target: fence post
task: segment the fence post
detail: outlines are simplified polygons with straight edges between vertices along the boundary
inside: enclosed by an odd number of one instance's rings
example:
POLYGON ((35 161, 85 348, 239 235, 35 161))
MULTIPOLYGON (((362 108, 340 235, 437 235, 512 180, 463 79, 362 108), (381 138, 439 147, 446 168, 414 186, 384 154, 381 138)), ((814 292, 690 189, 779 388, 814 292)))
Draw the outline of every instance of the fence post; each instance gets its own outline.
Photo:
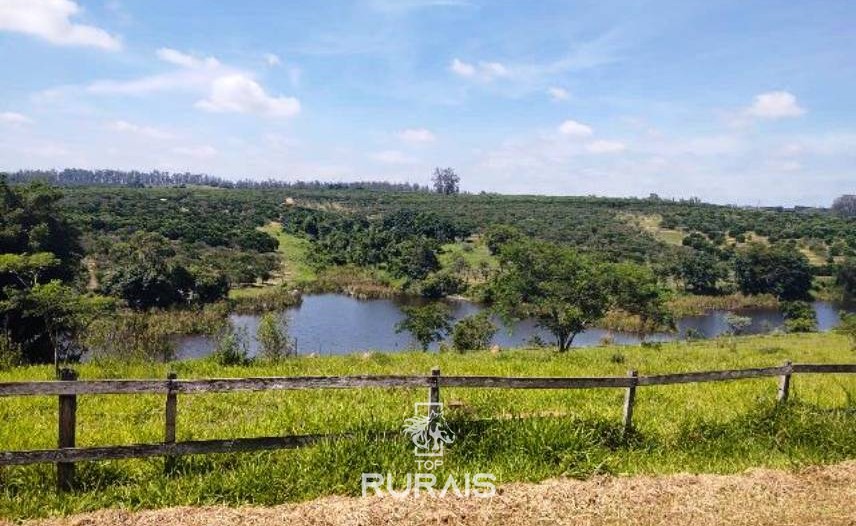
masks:
POLYGON ((779 381, 777 400, 779 403, 783 403, 787 402, 789 395, 790 382, 792 373, 792 361, 786 361, 784 365, 786 369, 786 373, 780 376, 779 381))
MULTIPOLYGON (((76 436, 76 414, 77 402, 76 395, 59 395, 58 434, 58 448, 75 448, 76 436)), ((57 490, 62 492, 73 490, 75 474, 75 465, 71 462, 57 462, 57 490)), ((76 371, 64 368, 60 370, 59 379, 63 381, 77 381, 78 375, 76 371)))
POLYGON ((636 392, 638 373, 635 369, 628 371, 628 376, 631 380, 631 385, 626 388, 623 409, 623 435, 627 435, 632 431, 633 425, 633 412, 636 392))
POLYGON ((429 392, 429 422, 434 421, 439 416, 440 412, 439 408, 440 398, 439 382, 440 376, 440 367, 433 367, 431 373, 429 392))
MULTIPOLYGON (((177 402, 177 395, 175 391, 174 381, 178 377, 176 373, 172 372, 167 375, 167 393, 165 409, 165 426, 164 443, 169 444, 174 444, 176 440, 177 402)), ((171 455, 167 455, 164 460, 164 467, 165 473, 170 473, 174 471, 176 462, 176 458, 171 455)))

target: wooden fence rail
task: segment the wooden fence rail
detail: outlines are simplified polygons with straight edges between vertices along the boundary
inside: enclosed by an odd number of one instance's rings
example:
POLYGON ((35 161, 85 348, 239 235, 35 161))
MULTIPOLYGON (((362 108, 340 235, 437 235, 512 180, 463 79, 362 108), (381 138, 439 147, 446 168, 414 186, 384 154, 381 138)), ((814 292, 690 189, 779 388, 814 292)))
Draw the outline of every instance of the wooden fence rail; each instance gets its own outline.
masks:
POLYGON ((410 376, 276 377, 179 380, 172 372, 166 380, 78 380, 75 371, 63 370, 59 381, 0 382, 0 397, 17 396, 59 396, 58 449, 19 451, 0 451, 0 466, 40 463, 55 463, 57 467, 57 489, 64 492, 74 487, 74 462, 164 456, 166 471, 173 469, 176 457, 182 455, 237 452, 296 448, 323 440, 343 438, 349 434, 325 434, 176 442, 178 394, 307 389, 409 388, 429 388, 429 417, 437 414, 441 387, 472 388, 547 389, 624 388, 623 429, 626 434, 633 429, 633 413, 637 387, 722 381, 779 376, 777 400, 783 404, 788 399, 792 374, 856 374, 856 364, 793 364, 786 362, 783 366, 642 376, 635 371, 629 371, 627 376, 613 377, 506 377, 484 376, 441 376, 439 368, 434 368, 427 376, 410 376), (165 394, 164 439, 162 443, 79 448, 75 446, 77 396, 101 394, 165 394))

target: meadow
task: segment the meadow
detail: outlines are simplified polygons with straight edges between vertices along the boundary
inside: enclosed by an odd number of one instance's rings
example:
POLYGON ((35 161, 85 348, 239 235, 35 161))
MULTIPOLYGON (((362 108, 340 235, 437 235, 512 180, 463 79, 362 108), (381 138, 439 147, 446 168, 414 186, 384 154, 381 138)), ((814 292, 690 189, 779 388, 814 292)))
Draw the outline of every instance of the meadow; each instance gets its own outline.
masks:
MULTIPOLYGON (((562 476, 584 478, 597 474, 619 474, 692 472, 731 473, 758 466, 792 468, 856 458, 856 377, 843 375, 795 375, 788 404, 776 405, 776 378, 638 388, 633 433, 625 438, 621 432, 622 389, 556 391, 538 390, 441 389, 441 400, 450 407, 445 414, 457 436, 438 475, 493 472, 499 483, 540 480, 562 476)), ((289 451, 182 457, 175 472, 165 476, 162 459, 93 462, 78 464, 79 489, 69 494, 55 493, 53 465, 10 467, 0 470, 0 516, 12 519, 70 513, 106 507, 142 508, 212 504, 272 504, 332 494, 359 495, 362 472, 389 472, 401 477, 417 470, 409 440, 398 433, 405 418, 413 415, 413 403, 427 401, 426 389, 363 389, 179 395, 178 440, 347 432, 350 437, 289 451), (377 432, 389 432, 386 439, 377 439, 377 432)), ((805 363, 854 363, 856 356, 848 340, 836 334, 792 334, 721 338, 716 340, 627 347, 610 346, 575 350, 564 354, 542 349, 458 354, 374 353, 328 357, 301 357, 240 367, 221 367, 209 359, 158 364, 97 361, 77 366, 82 378, 164 378, 172 370, 181 378, 369 374, 427 374, 434 365, 449 375, 549 376, 623 376, 631 368, 645 374, 780 365, 787 360, 805 363)), ((161 441, 164 397, 151 395, 79 396, 77 441, 80 447, 161 441)), ((0 403, 0 450, 50 448, 56 445, 56 397, 11 397, 0 403)), ((0 372, 0 381, 51 379, 53 370, 47 366, 27 366, 0 372)))

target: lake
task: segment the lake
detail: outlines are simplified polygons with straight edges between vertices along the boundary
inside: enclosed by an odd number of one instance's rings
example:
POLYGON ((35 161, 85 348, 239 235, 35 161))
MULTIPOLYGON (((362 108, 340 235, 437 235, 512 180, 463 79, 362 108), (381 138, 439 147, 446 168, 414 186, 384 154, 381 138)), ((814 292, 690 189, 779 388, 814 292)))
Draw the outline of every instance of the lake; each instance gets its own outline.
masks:
MULTIPOLYGON (((282 312, 281 316, 287 320, 289 336, 296 341, 298 354, 316 353, 320 355, 343 354, 368 351, 396 351, 418 348, 408 333, 396 334, 395 324, 404 318, 401 306, 418 303, 416 299, 385 299, 363 300, 340 294, 305 295, 300 305, 282 312)), ((646 341, 668 341, 684 337, 692 329, 707 338, 718 336, 728 331, 724 311, 713 311, 705 315, 685 317, 677 321, 677 333, 659 333, 647 336, 646 341)), ((533 320, 525 320, 508 327, 501 326, 493 341, 503 348, 523 346, 536 335, 551 344, 554 338, 546 331, 537 328, 533 320)), ((782 315, 776 309, 747 309, 738 314, 751 318, 752 322, 745 332, 750 334, 768 332, 783 325, 782 315)), ((604 337, 611 337, 617 344, 633 344, 641 342, 637 335, 595 328, 579 334, 574 341, 575 348, 598 345, 604 337)), ((207 336, 188 336, 177 339, 178 358, 194 358, 210 354, 215 347, 214 339, 207 336)), ((846 307, 829 302, 819 301, 813 303, 820 331, 828 331, 838 323, 840 310, 854 311, 853 304, 846 307)), ((245 329, 250 337, 250 352, 255 355, 258 345, 254 338, 261 316, 232 314, 229 319, 235 329, 245 329)), ((481 311, 484 307, 467 301, 449 300, 455 320, 481 311)), ((435 343, 431 349, 438 349, 435 343)))

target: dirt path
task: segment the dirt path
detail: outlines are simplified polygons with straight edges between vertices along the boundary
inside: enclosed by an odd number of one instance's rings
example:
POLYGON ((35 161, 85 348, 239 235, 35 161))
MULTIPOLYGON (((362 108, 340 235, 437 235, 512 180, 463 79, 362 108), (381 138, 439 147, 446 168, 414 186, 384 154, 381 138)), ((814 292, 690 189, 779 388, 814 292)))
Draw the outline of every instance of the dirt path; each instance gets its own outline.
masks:
POLYGON ((693 475, 604 477, 583 481, 556 479, 537 484, 511 484, 502 487, 499 494, 491 499, 425 498, 409 500, 329 497, 303 503, 266 508, 187 507, 137 512, 107 510, 51 521, 34 522, 29 524, 76 526, 244 525, 365 525, 499 525, 506 526, 552 524, 583 525, 629 524, 708 525, 856 525, 856 460, 836 465, 809 469, 797 473, 757 469, 738 475, 693 475))

